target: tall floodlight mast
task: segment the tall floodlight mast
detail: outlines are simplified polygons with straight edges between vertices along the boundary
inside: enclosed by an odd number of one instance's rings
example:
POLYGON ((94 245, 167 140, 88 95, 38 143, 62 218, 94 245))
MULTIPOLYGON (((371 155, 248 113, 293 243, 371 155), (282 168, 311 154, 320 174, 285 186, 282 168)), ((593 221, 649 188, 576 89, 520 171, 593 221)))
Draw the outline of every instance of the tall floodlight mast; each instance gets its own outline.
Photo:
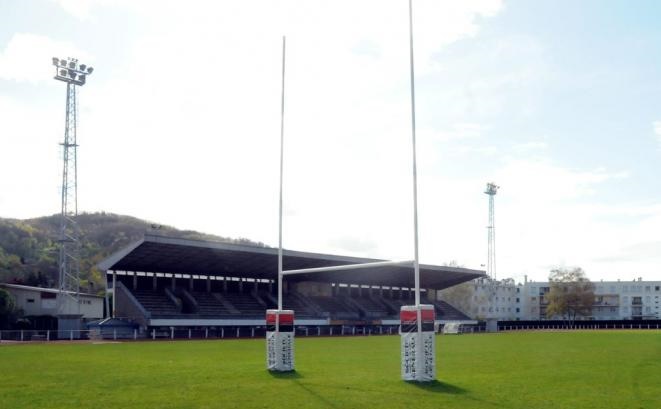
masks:
POLYGON ((85 85, 87 76, 93 72, 93 68, 80 63, 74 58, 61 59, 53 57, 52 62, 56 70, 54 79, 67 83, 66 110, 64 140, 62 144, 63 149, 63 167, 61 193, 61 214, 58 238, 59 246, 59 282, 58 286, 60 293, 58 309, 60 313, 70 313, 74 311, 63 311, 65 303, 62 302, 65 294, 74 298, 78 309, 77 314, 80 310, 79 296, 80 288, 80 277, 79 254, 80 244, 79 229, 76 222, 77 210, 77 109, 76 87, 85 85))
POLYGON ((485 192, 483 192, 489 196, 489 219, 487 228, 488 230, 488 249, 487 272, 489 278, 493 280, 497 280, 496 267, 495 231, 494 213, 494 198, 499 188, 501 188, 492 182, 487 184, 485 192))

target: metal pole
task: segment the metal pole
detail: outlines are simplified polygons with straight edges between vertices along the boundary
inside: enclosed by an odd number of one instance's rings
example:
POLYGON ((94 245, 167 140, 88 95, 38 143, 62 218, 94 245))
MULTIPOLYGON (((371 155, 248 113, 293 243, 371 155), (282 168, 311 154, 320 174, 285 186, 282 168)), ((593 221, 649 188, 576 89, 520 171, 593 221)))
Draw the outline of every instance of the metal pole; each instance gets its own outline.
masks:
POLYGON ((113 288, 112 292, 113 296, 112 309, 112 317, 115 318, 116 318, 116 271, 113 271, 113 288))
MULTIPOLYGON (((412 143, 413 169, 413 199, 414 245, 414 269, 415 291, 415 302, 417 318, 417 329, 418 345, 422 347, 422 316, 420 306, 420 282, 419 259, 418 221, 417 198, 417 169, 416 146, 416 128, 415 105, 415 89, 414 66, 413 31, 413 13, 412 0, 409 0, 409 40, 410 62, 410 80, 411 102, 411 121, 412 143)), ((420 347, 417 347, 416 352, 417 373, 422 373, 422 352, 420 347)))
MULTIPOLYGON (((414 263, 415 285, 415 305, 420 306, 420 288, 419 265, 418 238, 418 226, 417 203, 417 171, 416 148, 416 130, 415 107, 415 94, 414 71, 413 35, 412 22, 412 0, 409 0, 409 19, 410 49, 410 77, 411 99, 412 152, 413 156, 413 194, 414 228, 414 263)), ((421 327, 420 318, 418 316, 419 327, 421 327)))
POLYGON ((106 270, 105 285, 105 295, 104 299, 105 303, 105 313, 104 317, 108 317, 111 315, 110 308, 108 293, 108 273, 106 270))
MULTIPOLYGON (((283 170, 284 148, 284 126, 285 92, 285 66, 286 44, 286 39, 283 35, 282 42, 282 76, 281 99, 281 109, 280 162, 280 176, 279 199, 279 237, 278 260, 278 310, 283 310, 283 293, 282 284, 283 259, 282 236, 283 201, 283 170)), ((276 322, 276 331, 279 331, 279 316, 276 322)))

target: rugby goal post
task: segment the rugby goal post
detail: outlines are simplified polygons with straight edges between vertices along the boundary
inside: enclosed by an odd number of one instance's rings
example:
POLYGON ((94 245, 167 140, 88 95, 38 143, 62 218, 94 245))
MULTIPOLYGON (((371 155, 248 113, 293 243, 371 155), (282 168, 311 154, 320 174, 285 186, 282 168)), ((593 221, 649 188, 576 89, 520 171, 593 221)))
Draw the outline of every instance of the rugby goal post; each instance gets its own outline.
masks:
POLYGON ((286 38, 282 37, 282 78, 281 101, 280 154, 279 225, 278 268, 278 309, 267 311, 267 325, 270 321, 273 325, 267 329, 267 366, 269 370, 282 371, 294 371, 294 312, 290 310, 283 310, 283 276, 316 273, 402 265, 411 265, 414 273, 415 306, 402 306, 400 312, 400 320, 402 379, 409 381, 431 381, 435 379, 435 351, 434 326, 435 314, 433 306, 420 304, 420 286, 417 180, 415 101, 414 55, 413 48, 413 15, 412 0, 408 0, 408 4, 411 120, 412 159, 413 229, 414 259, 405 261, 384 261, 336 266, 320 267, 283 271, 282 223, 283 219, 283 173, 284 139, 285 87, 285 72, 286 38), (290 335, 281 330, 281 324, 292 322, 290 335), (407 331, 402 330, 406 325, 407 331))

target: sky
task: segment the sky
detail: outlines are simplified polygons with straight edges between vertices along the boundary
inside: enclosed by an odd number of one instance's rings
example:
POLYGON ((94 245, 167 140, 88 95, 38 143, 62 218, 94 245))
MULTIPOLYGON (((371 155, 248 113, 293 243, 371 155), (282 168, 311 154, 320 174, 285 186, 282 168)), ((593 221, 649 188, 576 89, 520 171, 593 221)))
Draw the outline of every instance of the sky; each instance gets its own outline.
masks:
MULTIPOLYGON (((163 224, 225 236, 247 238, 277 247, 282 36, 286 34, 285 140, 283 246, 290 249, 389 259, 413 258, 412 172, 407 1, 256 1, 0 0, 0 217, 29 218, 58 213, 66 85, 53 79, 52 57, 75 57, 96 69, 79 92, 78 152, 79 211, 127 214, 163 224)), ((483 270, 487 257, 488 196, 483 193, 488 181, 500 186, 495 202, 497 277, 543 281, 554 267, 582 267, 592 280, 661 280, 661 4, 654 1, 531 1, 503 0, 447 1, 413 0, 420 241, 420 262, 429 264, 452 263, 483 270)))

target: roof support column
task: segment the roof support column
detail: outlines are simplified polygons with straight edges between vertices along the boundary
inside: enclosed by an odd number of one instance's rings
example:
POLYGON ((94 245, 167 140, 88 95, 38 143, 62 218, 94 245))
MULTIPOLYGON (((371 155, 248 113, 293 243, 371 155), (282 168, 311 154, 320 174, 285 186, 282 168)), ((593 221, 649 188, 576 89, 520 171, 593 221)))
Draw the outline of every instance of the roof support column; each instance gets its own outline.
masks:
POLYGON ((113 296, 112 305, 112 317, 115 318, 116 314, 116 271, 112 271, 113 276, 112 291, 113 296))
POLYGON ((104 318, 110 317, 110 309, 108 287, 108 270, 106 270, 105 285, 105 301, 105 313, 104 318))
POLYGON ((136 291, 137 289, 137 272, 133 271, 132 273, 133 277, 132 282, 132 287, 133 291, 136 291))
POLYGON ((156 291, 158 286, 157 283, 157 275, 156 273, 152 273, 152 290, 155 291, 156 291))
POLYGON ((189 276, 189 290, 192 291, 193 291, 194 287, 193 275, 191 273, 189 276))
POLYGON ((207 276, 206 281, 206 292, 209 293, 211 292, 211 280, 210 276, 207 276))
POLYGON ((171 277, 171 289, 173 292, 176 288, 176 279, 174 274, 172 274, 171 277))

